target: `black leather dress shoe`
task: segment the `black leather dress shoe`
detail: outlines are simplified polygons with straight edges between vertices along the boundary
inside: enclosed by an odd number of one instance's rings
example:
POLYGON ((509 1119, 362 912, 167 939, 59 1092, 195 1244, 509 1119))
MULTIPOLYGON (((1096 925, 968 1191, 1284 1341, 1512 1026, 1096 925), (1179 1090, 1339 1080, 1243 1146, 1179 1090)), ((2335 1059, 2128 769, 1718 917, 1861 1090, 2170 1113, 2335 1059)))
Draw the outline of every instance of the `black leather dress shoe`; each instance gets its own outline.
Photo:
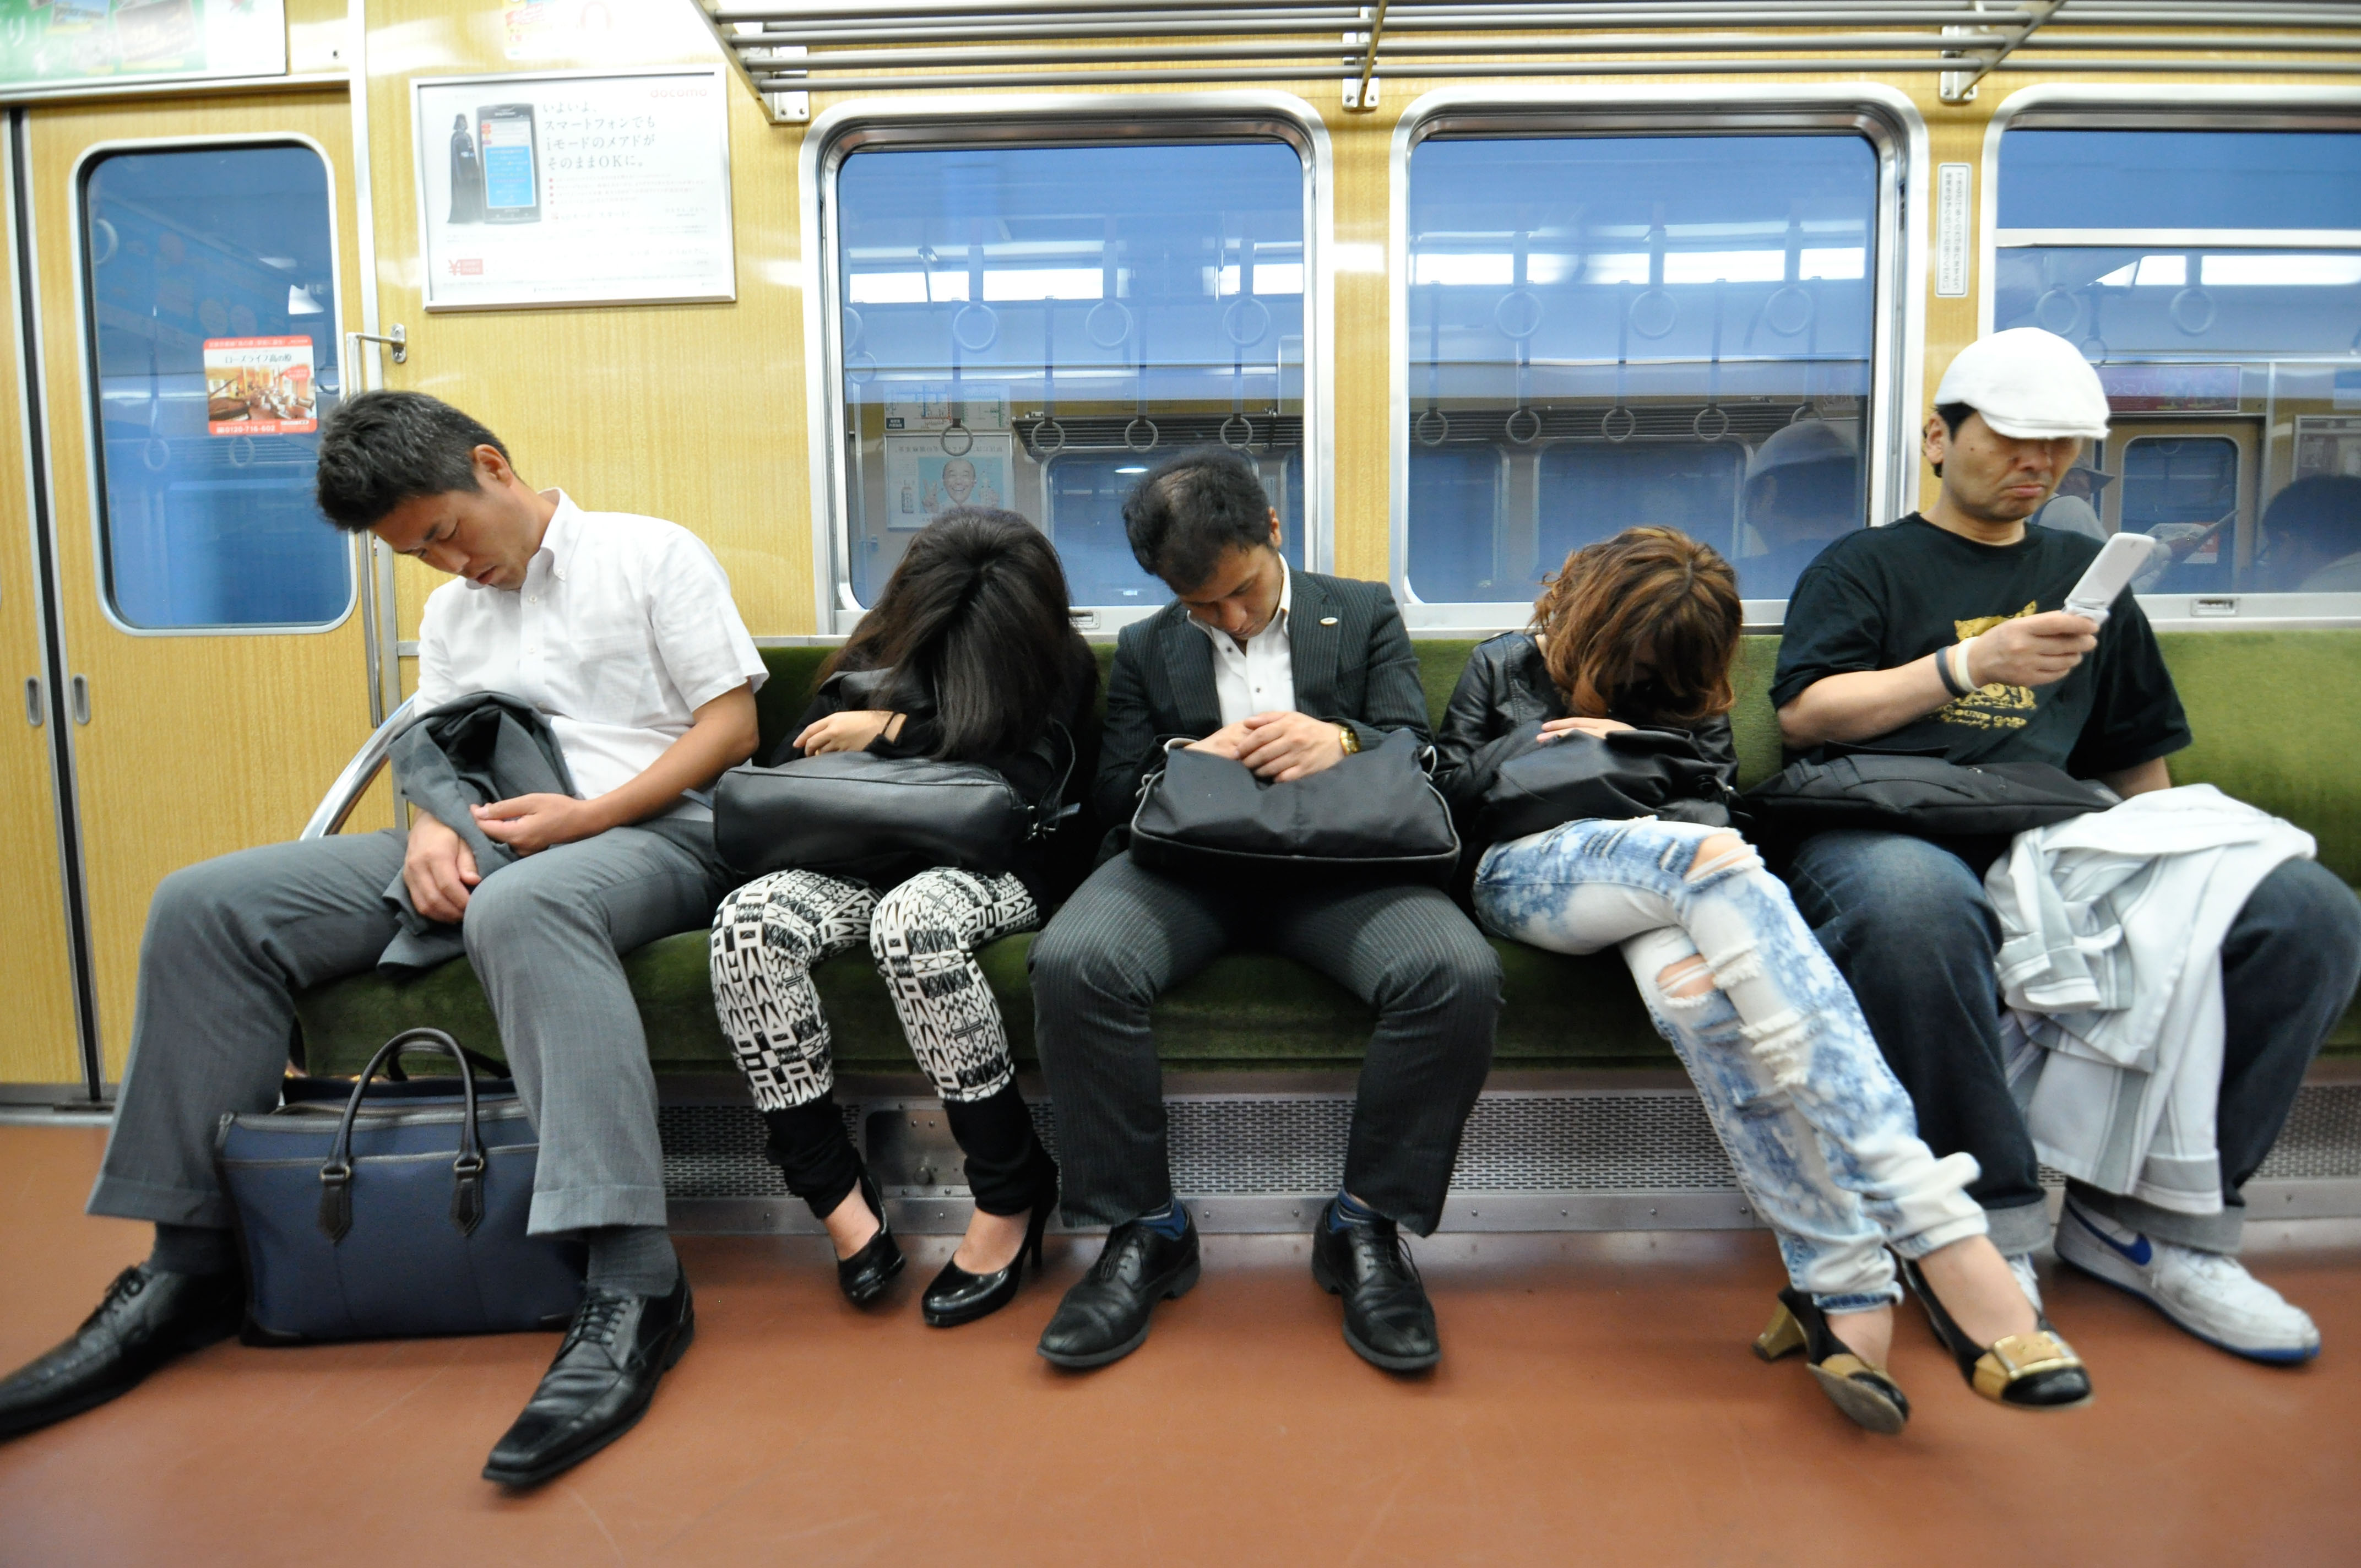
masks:
POLYGON ((655 1298, 590 1285, 555 1359, 522 1414, 491 1451, 483 1477, 511 1486, 528 1486, 547 1480, 602 1449, 631 1428, 645 1412, 661 1376, 684 1355, 695 1333, 692 1296, 683 1270, 670 1292, 655 1298))
POLYGON ((1038 1354, 1056 1365, 1077 1370, 1105 1365, 1135 1351, 1148 1336, 1151 1311, 1158 1301, 1182 1296, 1199 1280, 1200 1269, 1198 1236, 1191 1221, 1178 1238, 1169 1238, 1133 1221, 1115 1228, 1092 1269, 1068 1291, 1039 1341, 1038 1354))
POLYGON ((1346 1220, 1337 1227, 1333 1199, 1316 1222, 1312 1257, 1312 1278, 1324 1289, 1344 1299, 1344 1338, 1353 1350, 1373 1365, 1390 1371, 1420 1371, 1435 1365, 1440 1354, 1435 1319, 1422 1281, 1391 1219, 1346 1220))
POLYGON ((244 1307, 244 1284, 236 1273, 199 1276, 161 1271, 143 1263, 124 1270, 113 1280, 100 1304, 70 1338, 0 1383, 0 1438, 30 1431, 103 1404, 126 1392, 173 1356, 223 1340, 236 1332, 244 1307))

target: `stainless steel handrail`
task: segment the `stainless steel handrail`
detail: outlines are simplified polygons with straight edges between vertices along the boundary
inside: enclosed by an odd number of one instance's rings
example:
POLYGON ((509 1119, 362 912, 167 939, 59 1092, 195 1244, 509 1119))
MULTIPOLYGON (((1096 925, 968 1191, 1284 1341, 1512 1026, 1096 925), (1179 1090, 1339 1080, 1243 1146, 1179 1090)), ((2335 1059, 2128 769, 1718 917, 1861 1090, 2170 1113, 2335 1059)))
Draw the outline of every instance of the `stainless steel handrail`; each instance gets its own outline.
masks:
POLYGON ((371 735, 342 770, 298 837, 305 840, 325 838, 338 832, 387 762, 393 741, 419 718, 415 697, 404 699, 371 735))

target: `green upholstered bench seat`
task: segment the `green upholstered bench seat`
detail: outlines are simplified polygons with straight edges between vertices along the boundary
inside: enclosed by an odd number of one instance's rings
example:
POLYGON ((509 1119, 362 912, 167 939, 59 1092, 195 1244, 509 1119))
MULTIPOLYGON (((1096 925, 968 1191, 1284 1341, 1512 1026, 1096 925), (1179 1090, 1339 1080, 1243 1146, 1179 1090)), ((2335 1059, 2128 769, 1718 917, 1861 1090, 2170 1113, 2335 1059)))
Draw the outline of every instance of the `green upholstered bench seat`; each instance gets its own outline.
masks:
MULTIPOLYGON (((2161 639, 2198 740, 2172 761, 2177 783, 2206 782, 2303 826, 2318 839, 2322 861, 2351 883, 2361 879, 2361 630, 2166 633, 2161 639)), ((1326 979, 1284 958, 1228 954, 1166 996, 1155 1013, 1160 1055, 1173 1069, 1323 1069, 1356 1064, 1372 1022, 1367 1008, 1326 979)), ((1676 1065, 1652 1028, 1618 957, 1567 958, 1499 940, 1507 997, 1495 1060, 1502 1068, 1614 1068, 1676 1065)), ((401 1028, 432 1024, 490 1056, 500 1056, 497 1031, 472 970, 462 959, 407 985, 364 974, 318 988, 297 999, 306 1064, 315 1073, 357 1073, 375 1047, 401 1028)), ((712 1012, 703 932, 670 937, 626 957, 625 965, 660 1073, 726 1071, 730 1062, 712 1012)), ((816 970, 841 1068, 857 1072, 914 1069, 883 985, 862 956, 833 959, 816 970)), ((1733 717, 1745 784, 1767 775, 1780 762, 1775 722, 1766 696, 1778 640, 1747 637, 1736 674, 1741 700, 1733 717)), ((799 718, 825 649, 764 649, 773 674, 759 699, 765 745, 799 718)), ((1029 936, 992 943, 982 955, 1021 1063, 1032 1064, 1032 1007, 1024 967, 1029 936)), ((1451 639, 1416 644, 1431 711, 1438 718, 1473 642, 1451 639)), ((2342 1019, 2328 1047, 2335 1054, 2361 1054, 2361 1006, 2342 1019)))

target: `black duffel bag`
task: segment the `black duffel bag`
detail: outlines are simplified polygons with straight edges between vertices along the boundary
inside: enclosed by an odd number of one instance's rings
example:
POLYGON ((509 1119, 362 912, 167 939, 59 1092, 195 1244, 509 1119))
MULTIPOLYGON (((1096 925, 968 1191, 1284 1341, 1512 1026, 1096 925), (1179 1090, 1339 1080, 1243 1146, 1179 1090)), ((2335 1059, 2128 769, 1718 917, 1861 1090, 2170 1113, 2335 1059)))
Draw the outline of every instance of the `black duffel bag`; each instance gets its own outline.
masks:
MULTIPOLYGON (((1531 744, 1499 766, 1483 797, 1478 818, 1483 839, 1497 843, 1519 839, 1576 820, 1593 818, 1618 820, 1652 817, 1719 828, 1731 827, 1736 796, 1719 767, 1701 754, 1693 735, 1685 730, 1634 728, 1598 736, 1577 731, 1560 734, 1545 744, 1531 744)), ((1525 727, 1532 740, 1542 729, 1538 721, 1525 727)))
POLYGON ((256 1344, 564 1329, 578 1308, 588 1258, 580 1243, 526 1234, 537 1162, 537 1138, 509 1080, 478 1080, 467 1053, 445 1033, 422 1027, 397 1036, 376 1052, 359 1080, 289 1079, 280 1106, 268 1113, 225 1114, 216 1132, 214 1159, 220 1182, 233 1207, 248 1284, 245 1342, 256 1344), (398 1056, 406 1049, 438 1051, 458 1063, 458 1078, 372 1083, 381 1070, 399 1078, 398 1056))
POLYGON ((1129 850, 1136 862, 1154 870, 1189 876, 1280 870, 1293 875, 1349 875, 1447 884, 1461 850, 1448 806, 1429 778, 1431 751, 1413 731, 1397 730, 1376 749, 1348 755, 1329 769, 1284 784, 1268 783, 1235 760, 1175 745, 1168 750, 1165 767, 1144 784, 1130 828, 1129 850))
POLYGON ((716 787, 713 809, 717 850, 733 868, 752 875, 795 868, 871 881, 892 881, 913 865, 944 866, 993 874, 1013 870, 1027 848, 1046 839, 1073 809, 1062 804, 1076 752, 1064 726, 1054 723, 1038 744, 1057 780, 1039 799, 1028 799, 995 770, 979 763, 880 756, 867 751, 829 752, 765 767, 744 764, 724 773, 716 787))
POLYGON ((2119 796, 2095 782, 2078 780, 2053 765, 2037 762, 1955 763, 1938 754, 1848 751, 1819 762, 1799 762, 1744 793, 1743 801, 1783 837, 1792 839, 1835 828, 1877 829, 1941 839, 2002 839, 2118 804, 2119 796))

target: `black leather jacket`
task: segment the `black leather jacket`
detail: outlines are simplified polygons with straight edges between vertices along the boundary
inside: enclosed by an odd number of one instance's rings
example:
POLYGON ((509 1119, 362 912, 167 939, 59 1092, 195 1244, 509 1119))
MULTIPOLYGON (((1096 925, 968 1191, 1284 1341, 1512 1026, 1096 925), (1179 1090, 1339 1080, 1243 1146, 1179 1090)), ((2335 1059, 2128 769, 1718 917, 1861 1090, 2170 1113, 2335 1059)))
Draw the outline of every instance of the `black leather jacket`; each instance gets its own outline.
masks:
MULTIPOLYGON (((1537 721, 1571 716, 1551 679, 1542 652, 1529 631, 1500 634, 1479 644, 1471 653, 1436 732, 1437 760, 1435 782, 1452 806, 1471 855, 1486 847, 1474 841, 1471 831, 1477 811, 1501 764, 1532 742, 1518 730, 1537 721)), ((1726 717, 1710 719, 1690 729, 1702 755, 1721 769, 1726 781, 1734 786, 1738 770, 1730 724, 1726 717)))

